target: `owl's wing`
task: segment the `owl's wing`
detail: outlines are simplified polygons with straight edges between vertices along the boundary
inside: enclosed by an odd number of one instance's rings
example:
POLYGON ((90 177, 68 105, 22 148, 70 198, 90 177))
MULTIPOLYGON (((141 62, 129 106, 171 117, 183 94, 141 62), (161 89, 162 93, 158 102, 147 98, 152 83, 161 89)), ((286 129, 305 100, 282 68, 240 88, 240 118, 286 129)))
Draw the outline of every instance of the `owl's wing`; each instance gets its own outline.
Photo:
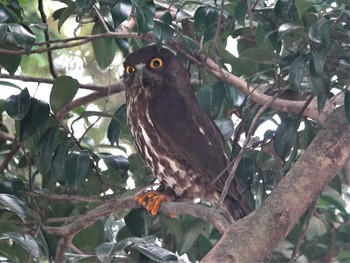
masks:
MULTIPOLYGON (((149 115, 157 132, 169 151, 176 156, 176 158, 188 164, 191 169, 202 176, 207 176, 209 181, 214 180, 226 167, 226 157, 224 153, 224 145, 222 136, 215 124, 203 110, 196 101, 195 97, 191 94, 180 90, 176 90, 170 87, 166 87, 153 97, 149 105, 149 115)), ((221 191, 224 184, 224 178, 213 187, 221 191)))

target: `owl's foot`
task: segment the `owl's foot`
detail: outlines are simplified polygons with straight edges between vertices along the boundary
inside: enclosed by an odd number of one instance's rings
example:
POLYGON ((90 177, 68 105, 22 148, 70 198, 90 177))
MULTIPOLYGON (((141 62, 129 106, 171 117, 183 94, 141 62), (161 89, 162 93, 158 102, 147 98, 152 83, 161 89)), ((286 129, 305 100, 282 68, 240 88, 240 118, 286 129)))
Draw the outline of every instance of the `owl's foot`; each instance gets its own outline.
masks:
MULTIPOLYGON (((158 214, 159 209, 162 202, 167 201, 172 201, 173 199, 171 196, 163 194, 153 191, 148 191, 150 192, 143 193, 135 196, 134 199, 149 212, 154 216, 154 215, 158 214)), ((172 218, 174 218, 177 216, 174 214, 168 215, 172 218)))

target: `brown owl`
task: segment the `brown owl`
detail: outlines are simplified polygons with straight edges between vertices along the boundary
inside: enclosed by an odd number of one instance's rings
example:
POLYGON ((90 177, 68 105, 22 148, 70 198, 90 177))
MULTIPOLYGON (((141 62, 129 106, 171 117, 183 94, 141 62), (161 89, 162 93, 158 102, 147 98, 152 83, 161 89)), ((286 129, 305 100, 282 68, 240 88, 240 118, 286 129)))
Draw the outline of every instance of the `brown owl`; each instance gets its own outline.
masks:
MULTIPOLYGON (((224 187, 228 172, 224 172, 218 180, 217 177, 224 171, 228 164, 222 135, 215 124, 197 102, 191 87, 190 80, 186 70, 181 63, 171 51, 165 48, 158 49, 155 45, 140 49, 126 57, 124 63, 125 72, 124 77, 126 89, 127 113, 128 124, 135 144, 139 153, 156 178, 161 182, 160 193, 184 200, 192 200, 196 198, 215 204, 219 198, 224 187)), ((242 190, 237 181, 233 180, 223 204, 224 208, 235 221, 250 213, 250 209, 242 194, 242 190)), ((138 197, 137 200, 153 214, 157 213, 161 201, 166 199, 163 195, 152 192, 138 197)))

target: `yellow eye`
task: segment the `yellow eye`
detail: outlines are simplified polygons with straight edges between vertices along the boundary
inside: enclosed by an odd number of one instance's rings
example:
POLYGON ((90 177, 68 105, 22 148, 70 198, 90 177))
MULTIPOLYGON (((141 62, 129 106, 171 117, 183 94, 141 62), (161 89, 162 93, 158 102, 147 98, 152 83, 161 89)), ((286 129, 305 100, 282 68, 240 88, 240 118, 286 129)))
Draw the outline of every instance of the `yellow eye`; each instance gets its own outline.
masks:
POLYGON ((125 72, 126 74, 130 74, 136 71, 136 69, 134 67, 130 66, 126 66, 125 68, 125 72))
POLYGON ((162 59, 157 57, 158 58, 154 58, 150 61, 149 66, 152 68, 161 68, 163 65, 163 61, 162 59))

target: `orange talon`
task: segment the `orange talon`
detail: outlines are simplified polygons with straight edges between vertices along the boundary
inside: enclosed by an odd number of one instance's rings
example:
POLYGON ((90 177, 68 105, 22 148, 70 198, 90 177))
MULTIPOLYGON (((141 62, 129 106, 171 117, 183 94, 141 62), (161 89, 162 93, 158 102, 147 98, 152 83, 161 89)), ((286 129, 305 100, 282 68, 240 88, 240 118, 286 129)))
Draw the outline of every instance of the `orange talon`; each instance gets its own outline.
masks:
MULTIPOLYGON (((151 192, 144 193, 137 195, 134 197, 135 201, 139 203, 142 206, 149 212, 154 216, 158 213, 160 206, 163 201, 170 201, 173 199, 169 196, 164 194, 157 193, 159 192, 149 191, 151 192)), ((174 218, 177 216, 174 214, 168 215, 172 218, 174 218)))

